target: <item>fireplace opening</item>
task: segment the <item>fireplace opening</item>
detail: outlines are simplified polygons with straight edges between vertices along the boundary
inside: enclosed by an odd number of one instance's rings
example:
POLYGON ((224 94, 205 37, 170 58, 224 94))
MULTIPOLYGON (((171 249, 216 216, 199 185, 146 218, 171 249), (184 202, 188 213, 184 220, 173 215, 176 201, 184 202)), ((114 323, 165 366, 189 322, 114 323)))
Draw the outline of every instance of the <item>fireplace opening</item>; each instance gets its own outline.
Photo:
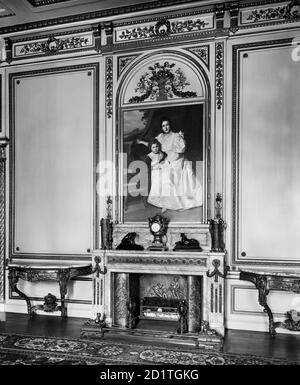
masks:
POLYGON ((166 331, 178 333, 196 333, 200 331, 202 316, 202 301, 203 285, 202 276, 163 274, 144 274, 114 273, 112 278, 113 326, 131 329, 156 330, 166 331))

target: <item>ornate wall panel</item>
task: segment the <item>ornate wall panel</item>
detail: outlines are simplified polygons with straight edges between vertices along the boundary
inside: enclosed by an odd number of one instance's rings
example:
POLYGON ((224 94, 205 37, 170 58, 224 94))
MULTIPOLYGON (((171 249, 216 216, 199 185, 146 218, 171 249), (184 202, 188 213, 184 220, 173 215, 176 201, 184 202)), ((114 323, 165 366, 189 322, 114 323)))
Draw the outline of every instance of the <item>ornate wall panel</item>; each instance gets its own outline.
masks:
POLYGON ((234 47, 233 59, 235 64, 234 73, 234 83, 238 81, 233 95, 234 105, 233 139, 234 151, 234 211, 235 221, 233 225, 234 232, 235 258, 239 263, 260 262, 274 265, 274 262, 286 264, 295 264, 299 259, 298 250, 300 246, 299 227, 300 210, 297 201, 300 191, 297 162, 299 152, 300 140, 299 130, 296 129, 300 116, 298 108, 294 101, 300 97, 298 82, 300 75, 300 68, 294 56, 295 47, 290 45, 291 40, 287 39, 234 47))
POLYGON ((11 217, 10 230, 11 236, 10 255, 26 257, 31 256, 41 257, 45 255, 53 257, 60 255, 68 256, 85 255, 94 245, 96 234, 96 194, 95 190, 96 180, 94 170, 97 163, 97 154, 93 151, 97 147, 98 107, 98 63, 10 74, 11 108, 10 112, 12 145, 11 152, 11 217))

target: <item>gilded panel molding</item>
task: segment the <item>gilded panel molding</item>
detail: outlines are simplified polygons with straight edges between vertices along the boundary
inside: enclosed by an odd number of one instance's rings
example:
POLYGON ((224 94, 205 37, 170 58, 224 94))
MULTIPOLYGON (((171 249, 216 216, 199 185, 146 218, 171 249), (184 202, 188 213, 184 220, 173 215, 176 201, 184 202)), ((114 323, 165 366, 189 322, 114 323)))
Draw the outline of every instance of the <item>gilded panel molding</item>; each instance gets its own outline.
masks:
POLYGON ((191 53, 192 52, 198 56, 208 69, 209 69, 209 45, 204 45, 206 46, 202 46, 190 48, 188 49, 191 53))
POLYGON ((217 44, 216 42, 215 55, 215 73, 216 71, 215 78, 215 85, 216 99, 216 103, 217 109, 221 109, 223 104, 224 84, 224 43, 222 42, 218 42, 217 44))
POLYGON ((106 77, 105 81, 105 85, 106 101, 105 100, 106 106, 106 114, 108 118, 112 118, 113 108, 113 57, 106 57, 105 62, 106 77))
POLYGON ((118 77, 119 77, 127 65, 131 63, 134 59, 138 57, 138 55, 132 55, 128 56, 123 56, 118 58, 118 77))

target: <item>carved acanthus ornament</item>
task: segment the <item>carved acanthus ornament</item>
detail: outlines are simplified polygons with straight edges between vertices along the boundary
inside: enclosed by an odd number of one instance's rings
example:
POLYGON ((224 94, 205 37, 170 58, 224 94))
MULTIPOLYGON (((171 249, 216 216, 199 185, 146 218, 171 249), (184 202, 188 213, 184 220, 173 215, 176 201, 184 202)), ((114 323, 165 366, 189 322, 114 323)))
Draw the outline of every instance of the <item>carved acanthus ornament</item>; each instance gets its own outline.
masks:
POLYGON ((119 57, 118 60, 118 77, 119 77, 127 65, 131 63, 137 56, 138 55, 132 55, 130 56, 119 57))
POLYGON ((197 55, 206 66, 208 69, 209 67, 209 46, 207 45, 205 46, 196 47, 192 48, 189 48, 189 52, 190 51, 197 55))

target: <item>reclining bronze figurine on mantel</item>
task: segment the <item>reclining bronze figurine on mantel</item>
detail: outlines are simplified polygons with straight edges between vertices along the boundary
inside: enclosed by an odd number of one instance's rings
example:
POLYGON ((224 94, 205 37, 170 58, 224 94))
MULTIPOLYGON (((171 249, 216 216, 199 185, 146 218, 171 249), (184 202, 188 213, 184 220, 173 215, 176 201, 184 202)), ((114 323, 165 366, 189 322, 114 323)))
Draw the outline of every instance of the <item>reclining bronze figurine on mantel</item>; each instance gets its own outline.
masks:
POLYGON ((174 247, 173 251, 202 251, 202 249, 200 246, 199 242, 195 239, 188 239, 184 233, 181 233, 180 236, 181 236, 181 240, 175 243, 175 247, 174 247))
POLYGON ((118 250, 144 250, 144 247, 141 245, 135 244, 136 232, 129 232, 122 238, 121 243, 115 248, 118 250))

